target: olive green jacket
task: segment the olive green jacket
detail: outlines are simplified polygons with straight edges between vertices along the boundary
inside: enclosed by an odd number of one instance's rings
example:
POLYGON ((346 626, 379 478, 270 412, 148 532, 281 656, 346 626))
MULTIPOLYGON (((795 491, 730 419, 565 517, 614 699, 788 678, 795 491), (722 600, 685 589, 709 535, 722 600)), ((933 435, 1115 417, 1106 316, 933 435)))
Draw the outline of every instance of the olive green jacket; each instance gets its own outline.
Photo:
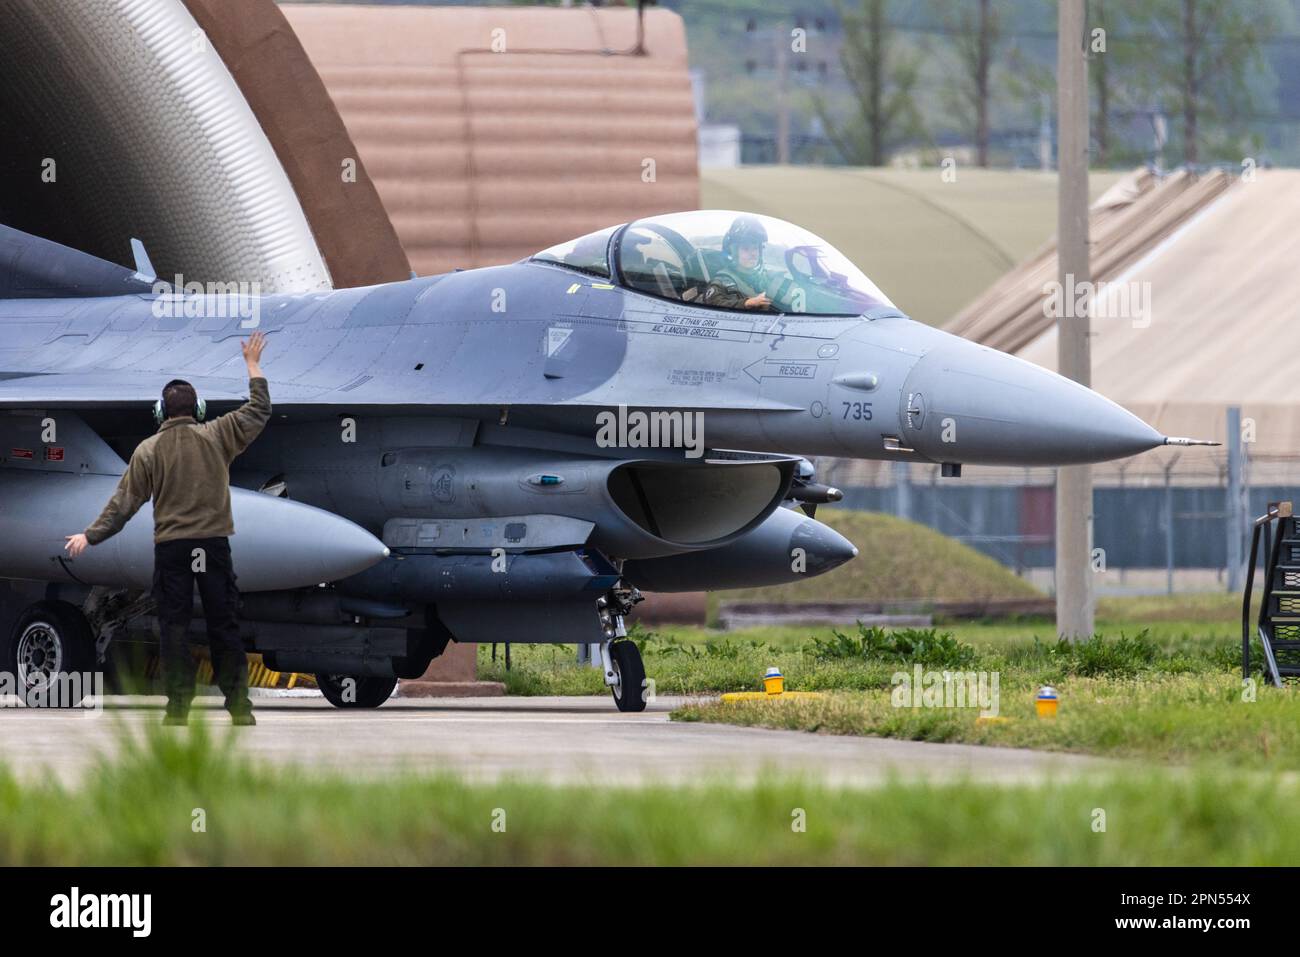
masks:
POLYGON ((250 379, 250 400, 237 409, 210 422, 200 424, 191 416, 171 418, 163 422, 157 433, 138 444, 117 489, 98 519, 84 531, 89 543, 95 546, 120 531, 141 506, 152 497, 156 543, 179 539, 227 537, 234 534, 229 485, 229 464, 258 436, 270 418, 271 408, 267 379, 261 377, 250 379))
POLYGON ((765 270, 755 270, 744 276, 727 268, 719 270, 707 286, 701 299, 702 303, 712 306, 735 309, 745 308, 745 302, 763 292, 768 279, 765 270))

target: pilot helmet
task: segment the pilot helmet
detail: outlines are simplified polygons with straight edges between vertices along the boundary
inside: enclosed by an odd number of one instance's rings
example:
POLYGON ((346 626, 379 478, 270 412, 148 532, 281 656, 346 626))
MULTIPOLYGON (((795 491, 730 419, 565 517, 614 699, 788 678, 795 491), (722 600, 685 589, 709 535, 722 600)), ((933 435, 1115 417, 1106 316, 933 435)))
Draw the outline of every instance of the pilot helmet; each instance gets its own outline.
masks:
POLYGON ((743 245, 757 245, 759 249, 759 256, 756 267, 763 264, 763 248, 769 238, 766 229, 757 217, 747 214, 736 217, 723 238, 722 250, 726 256, 739 265, 738 254, 739 247, 743 245))

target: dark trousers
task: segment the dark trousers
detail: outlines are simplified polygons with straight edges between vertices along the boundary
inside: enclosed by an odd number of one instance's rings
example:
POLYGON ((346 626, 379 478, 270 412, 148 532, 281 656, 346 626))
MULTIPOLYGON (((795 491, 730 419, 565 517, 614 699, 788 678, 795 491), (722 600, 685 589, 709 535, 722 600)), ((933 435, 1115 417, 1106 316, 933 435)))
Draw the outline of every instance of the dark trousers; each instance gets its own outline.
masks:
POLYGON ((155 544, 153 591, 161 633, 161 646, 168 714, 187 715, 195 690, 195 668, 187 636, 193 609, 193 589, 197 581, 206 621, 209 646, 216 683, 225 695, 226 708, 233 714, 252 711, 247 688, 247 660, 237 621, 238 594, 228 538, 215 538, 174 540, 155 544))

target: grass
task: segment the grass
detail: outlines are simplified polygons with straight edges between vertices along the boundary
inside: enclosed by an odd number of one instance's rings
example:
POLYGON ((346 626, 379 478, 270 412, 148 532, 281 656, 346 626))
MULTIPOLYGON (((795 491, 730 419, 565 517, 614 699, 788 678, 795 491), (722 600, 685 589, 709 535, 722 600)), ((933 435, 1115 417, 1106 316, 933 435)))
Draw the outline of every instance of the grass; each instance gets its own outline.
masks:
MULTIPOLYGON (((1180 763, 1210 760, 1227 766, 1300 770, 1300 701, 1291 690, 1277 690, 1258 682, 1250 689, 1242 686, 1238 645, 1231 639, 1209 640, 1160 629, 1117 634, 1075 644, 1034 638, 1032 642, 969 644, 943 632, 910 630, 891 634, 861 627, 856 633, 811 640, 802 653, 820 668, 838 664, 855 677, 820 699, 689 704, 674 712, 675 719, 917 740, 1031 748, 1180 763), (952 707, 958 684, 945 702, 941 694, 926 700, 904 696, 899 673, 911 676, 919 663, 940 689, 941 672, 986 673, 984 692, 998 695, 995 709, 987 699, 976 702, 975 683, 962 687, 968 707, 952 707), (1038 719, 1035 709, 1036 690, 1045 683, 1058 689, 1060 712, 1054 720, 1038 719), (978 720, 985 709, 996 711, 996 723, 978 720)), ((786 680, 789 690, 817 690, 818 682, 797 671, 786 680)))
MULTIPOLYGON (((1239 609, 1231 595, 1110 599, 1100 607, 1098 639, 1073 645, 1057 641, 1049 621, 958 622, 931 629, 841 629, 781 626, 722 633, 701 628, 633 629, 657 695, 714 695, 726 691, 759 690, 761 676, 770 665, 782 670, 789 690, 827 692, 821 700, 689 704, 674 712, 674 718, 832 733, 1044 749, 1179 763, 1207 760, 1232 767, 1300 769, 1300 697, 1257 683, 1254 701, 1244 700, 1240 674, 1239 609), (892 706, 893 677, 917 663, 929 670, 997 673, 1000 723, 980 723, 978 709, 892 706), (1061 712, 1053 722, 1035 718, 1034 696, 1044 683, 1059 689, 1061 712)), ((575 665, 572 646, 515 646, 512 670, 491 663, 486 647, 480 650, 480 676, 504 681, 512 694, 607 694, 598 670, 575 665)), ((1257 646, 1251 656, 1256 665, 1263 659, 1257 646)))
POLYGON ((618 788, 538 785, 524 782, 470 783, 448 776, 395 776, 370 780, 252 764, 198 726, 174 736, 153 728, 102 763, 74 789, 46 781, 27 783, 0 767, 0 865, 682 865, 857 864, 906 865, 1276 865, 1300 863, 1300 790, 1294 781, 1267 773, 1228 778, 1212 770, 1169 775, 1151 771, 1014 786, 892 782, 870 790, 835 788, 791 778, 766 780, 749 789, 714 780, 683 787, 618 788), (1105 812, 1105 831, 1094 830, 1099 809, 1105 812))
MULTIPOLYGON (((780 667, 791 690, 863 690, 888 688, 894 665, 884 660, 818 657, 807 650, 833 638, 832 628, 821 626, 772 626, 725 632, 696 627, 671 626, 651 631, 634 625, 631 636, 637 641, 658 695, 708 694, 759 689, 759 679, 768 666, 780 667)), ((1202 615, 1195 620, 1177 618, 1177 601, 1116 599, 1103 607, 1097 628, 1108 636, 1141 632, 1169 659, 1191 656, 1205 672, 1228 673, 1239 659, 1239 629, 1231 603, 1214 597, 1217 607, 1206 603, 1183 612, 1202 615)), ((504 651, 500 646, 494 663, 489 645, 479 645, 479 678, 505 682, 508 695, 599 695, 608 694, 598 670, 576 665, 574 646, 512 644, 512 669, 504 668, 504 651)), ((1051 621, 953 622, 940 628, 992 661, 1025 647, 1055 643, 1051 621)))
POLYGON ((857 558, 821 576, 783 585, 718 592, 709 595, 711 619, 720 601, 777 602, 847 599, 869 601, 921 599, 944 600, 970 600, 996 598, 1041 598, 1044 594, 994 559, 918 523, 880 513, 843 509, 818 509, 818 518, 854 543, 882 543, 882 547, 865 548, 857 558))

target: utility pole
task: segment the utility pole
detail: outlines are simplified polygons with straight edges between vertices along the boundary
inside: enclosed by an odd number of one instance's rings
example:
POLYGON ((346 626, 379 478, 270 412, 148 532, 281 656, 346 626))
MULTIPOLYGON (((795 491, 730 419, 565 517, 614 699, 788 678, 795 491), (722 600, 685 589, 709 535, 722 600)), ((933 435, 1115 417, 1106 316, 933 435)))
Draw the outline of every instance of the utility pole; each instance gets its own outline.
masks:
MULTIPOLYGON (((1059 0, 1058 30, 1058 279, 1064 291, 1090 282, 1088 167, 1089 125, 1087 66, 1085 55, 1085 0, 1059 0)), ((1058 635, 1073 641, 1090 638, 1094 631, 1095 601, 1091 567, 1092 479, 1089 465, 1058 468, 1056 491, 1056 622, 1058 635)), ((1058 371, 1063 375, 1089 387, 1091 372, 1088 310, 1076 316, 1059 295, 1063 308, 1057 319, 1058 345, 1058 371)))

